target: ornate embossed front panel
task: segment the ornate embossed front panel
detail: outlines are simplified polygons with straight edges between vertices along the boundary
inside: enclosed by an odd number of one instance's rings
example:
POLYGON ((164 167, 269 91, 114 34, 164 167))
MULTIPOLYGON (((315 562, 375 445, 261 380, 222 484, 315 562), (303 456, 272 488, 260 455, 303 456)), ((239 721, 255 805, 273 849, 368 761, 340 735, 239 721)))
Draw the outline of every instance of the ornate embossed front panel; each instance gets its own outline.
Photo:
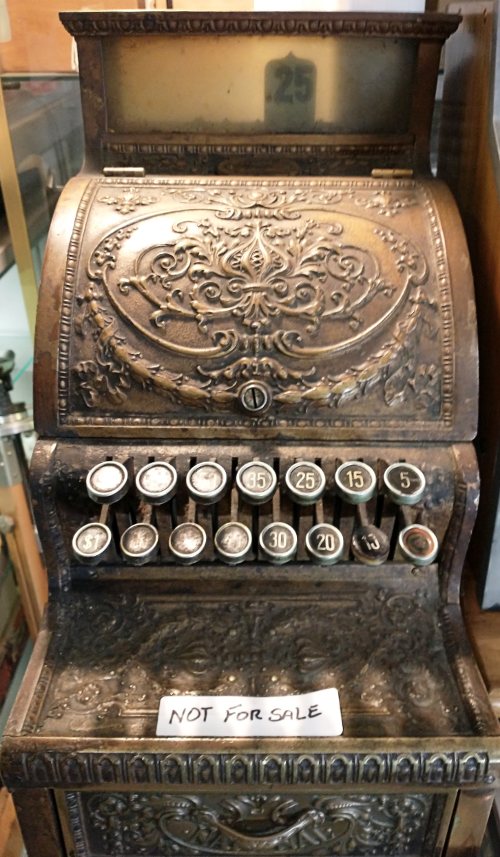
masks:
POLYGON ((60 431, 99 432, 102 425, 115 434, 155 428, 169 434, 234 428, 247 435, 255 429, 282 434, 330 435, 345 432, 394 437, 406 434, 450 437, 471 419, 462 402, 474 375, 454 358, 456 336, 452 284, 440 214, 431 185, 413 181, 337 180, 156 179, 91 179, 85 184, 73 225, 66 268, 59 342, 57 419, 60 431))
POLYGON ((53 612, 51 642, 23 730, 44 737, 61 734, 108 739, 124 736, 154 738, 160 696, 188 692, 196 694, 282 695, 335 686, 339 689, 346 738, 396 735, 427 736, 482 733, 486 728, 461 662, 460 686, 451 671, 446 652, 455 645, 453 626, 446 614, 439 616, 435 583, 431 575, 415 576, 400 567, 392 579, 371 583, 353 572, 357 584, 337 582, 330 595, 324 593, 320 603, 304 597, 243 598, 239 596, 202 600, 104 591, 98 588, 95 592, 64 599, 53 612))
POLYGON ((400 857, 428 857, 432 854, 444 802, 444 798, 431 794, 355 794, 239 793, 190 795, 143 792, 108 792, 68 792, 65 798, 75 857, 112 857, 147 855, 151 857, 208 857, 212 855, 285 855, 301 857, 329 857, 344 855, 351 857, 379 857, 396 854, 400 857))

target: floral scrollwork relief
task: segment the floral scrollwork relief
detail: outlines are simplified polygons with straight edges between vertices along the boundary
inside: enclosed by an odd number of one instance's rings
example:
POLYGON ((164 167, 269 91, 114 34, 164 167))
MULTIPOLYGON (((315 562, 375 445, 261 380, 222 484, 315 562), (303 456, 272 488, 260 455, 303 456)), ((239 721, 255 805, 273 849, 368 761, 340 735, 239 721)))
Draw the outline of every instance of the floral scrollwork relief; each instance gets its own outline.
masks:
MULTIPOLYGON (((434 797, 427 795, 348 795, 296 797, 289 795, 255 793, 214 798, 179 794, 174 796, 160 793, 129 793, 109 792, 91 794, 82 798, 84 822, 92 839, 106 855, 183 855, 192 854, 219 855, 272 853, 305 854, 366 855, 408 854, 422 844, 434 797)), ((76 828, 79 824, 80 813, 69 797, 76 828)))
MULTIPOLYGON (((145 243, 151 219, 146 216, 104 237, 94 249, 88 262, 87 283, 77 299, 81 308, 75 323, 80 336, 93 335, 95 345, 93 357, 77 361, 73 368, 82 400, 89 409, 103 403, 124 404, 134 384, 164 394, 172 401, 199 408, 233 409, 238 406, 240 385, 257 378, 272 387, 275 404, 285 412, 337 407, 378 390, 386 407, 399 406, 411 398, 427 409, 440 400, 440 359, 422 360, 421 337, 436 338, 436 301, 428 295, 429 267, 421 250, 399 232, 365 221, 366 243, 354 237, 360 231, 352 215, 333 216, 330 205, 343 199, 340 191, 316 191, 309 200, 304 190, 247 189, 210 192, 216 211, 210 211, 199 187, 172 190, 172 197, 193 210, 182 217, 161 212, 151 217, 170 237, 162 243, 145 243), (328 206, 328 218, 317 214, 322 205, 328 206), (132 241, 140 250, 123 250, 132 241), (349 365, 348 354, 358 357, 349 365), (360 361, 361 346, 366 357, 360 361)), ((362 196, 352 193, 355 204, 388 217, 412 204, 414 197, 393 198, 388 192, 362 196)))
POLYGON ((132 188, 128 189, 124 188, 121 194, 104 194, 98 197, 98 202, 111 206, 119 213, 124 214, 135 212, 138 208, 154 204, 158 200, 158 196, 147 195, 143 194, 132 188))

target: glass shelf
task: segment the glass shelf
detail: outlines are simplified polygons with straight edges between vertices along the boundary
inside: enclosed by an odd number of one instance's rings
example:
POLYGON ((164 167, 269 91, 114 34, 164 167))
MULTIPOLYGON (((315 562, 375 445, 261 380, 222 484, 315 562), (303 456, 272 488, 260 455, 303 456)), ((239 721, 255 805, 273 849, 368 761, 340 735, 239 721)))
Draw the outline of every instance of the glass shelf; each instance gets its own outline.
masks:
MULTIPOLYGON (((1 79, 6 118, 13 154, 16 175, 7 177, 11 189, 18 183, 29 247, 28 260, 18 260, 20 265, 31 266, 33 279, 38 283, 40 277, 44 248, 53 211, 62 187, 80 168, 83 157, 83 137, 78 76, 69 74, 4 74, 1 79)), ((0 195, 0 356, 10 349, 15 353, 16 359, 11 396, 12 403, 24 403, 30 417, 33 409, 33 344, 28 312, 34 313, 35 306, 26 308, 27 293, 23 286, 19 265, 14 264, 14 242, 11 237, 14 229, 25 226, 9 214, 10 232, 8 227, 6 205, 10 199, 6 193, 6 200, 0 195)), ((33 436, 22 437, 28 460, 35 440, 33 436)), ((34 288, 29 296, 29 301, 37 301, 34 288)))
MULTIPOLYGON (((64 185, 80 168, 83 158, 83 136, 78 77, 70 74, 21 74, 4 74, 1 79, 7 122, 13 149, 16 169, 32 254, 35 277, 39 279, 45 242, 52 214, 60 191, 64 185)), ((13 260, 5 226, 5 208, 3 209, 4 229, 0 231, 0 275, 13 260)))

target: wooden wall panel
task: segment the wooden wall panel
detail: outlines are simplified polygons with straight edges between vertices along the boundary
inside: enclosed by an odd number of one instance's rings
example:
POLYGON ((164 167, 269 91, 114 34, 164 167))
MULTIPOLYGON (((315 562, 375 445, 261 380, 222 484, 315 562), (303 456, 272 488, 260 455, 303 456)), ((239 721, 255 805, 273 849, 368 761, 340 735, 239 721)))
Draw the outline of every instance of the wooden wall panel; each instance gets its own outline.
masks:
POLYGON ((59 11, 81 9, 111 9, 116 8, 135 9, 144 4, 137 0, 103 0, 99 2, 79 2, 79 0, 38 0, 37 4, 31 0, 8 0, 8 9, 12 39, 8 42, 0 43, 0 72, 71 72, 71 37, 66 33, 59 20, 59 11))
POLYGON ((498 155, 494 152, 491 134, 492 121, 491 112, 493 4, 489 2, 454 3, 449 10, 465 16, 459 31, 446 44, 442 126, 439 162, 439 173, 449 184, 457 200, 465 225, 475 282, 480 356, 480 393, 479 426, 477 445, 481 476, 481 496, 477 526, 471 552, 471 562, 479 584, 486 571, 497 503, 500 453, 500 396, 498 390, 500 370, 500 273, 499 233, 500 215, 500 181, 498 155))

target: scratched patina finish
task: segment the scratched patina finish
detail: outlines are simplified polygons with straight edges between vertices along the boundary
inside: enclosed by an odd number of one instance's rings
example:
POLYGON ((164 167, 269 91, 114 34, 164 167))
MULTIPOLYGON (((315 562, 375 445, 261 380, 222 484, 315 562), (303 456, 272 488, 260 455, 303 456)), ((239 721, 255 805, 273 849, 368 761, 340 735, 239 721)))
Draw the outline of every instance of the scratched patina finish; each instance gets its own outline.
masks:
MULTIPOLYGON (((443 184, 429 177, 427 157, 433 98, 442 42, 459 20, 433 15, 217 15, 136 12, 67 14, 64 21, 78 41, 86 146, 86 168, 64 190, 53 221, 41 288, 36 360, 36 425, 40 437, 33 457, 34 507, 50 572, 49 611, 2 743, 2 781, 13 791, 30 857, 139 857, 228 855, 473 857, 493 799, 499 757, 498 726, 465 635, 460 606, 461 573, 477 507, 479 473, 471 441, 476 427, 477 362, 473 289, 465 240, 455 204, 443 184), (129 126, 122 82, 125 76, 142 108, 143 91, 126 59, 175 54, 189 37, 198 51, 209 37, 221 48, 234 35, 253 50, 268 35, 288 40, 266 70, 288 68, 300 91, 303 79, 323 92, 320 68, 294 40, 338 41, 379 55, 399 49, 414 77, 390 127, 363 133, 338 126, 319 134, 311 97, 307 106, 308 133, 227 133, 166 131, 151 113, 143 129, 139 112, 129 126), (165 695, 297 695, 335 685, 339 690, 344 733, 337 737, 158 738, 155 733, 159 699, 165 695), (179 476, 175 498, 153 508, 134 487, 135 475, 150 461, 169 462, 179 476), (239 467, 255 458, 271 466, 279 486, 268 503, 252 507, 234 486, 239 467), (111 506, 86 492, 86 477, 93 464, 113 460, 127 471, 128 492, 111 506), (198 504, 189 494, 186 475, 197 462, 218 463, 232 488, 213 505, 198 504), (325 477, 325 494, 303 507, 286 487, 286 474, 296 461, 313 462, 325 477), (420 467, 426 489, 413 506, 400 507, 383 480, 390 464, 420 467), (336 565, 316 564, 306 550, 306 536, 317 522, 338 525, 345 547, 336 565), (224 563, 214 549, 215 533, 230 520, 245 524, 252 536, 251 551, 237 567, 224 563), (353 508, 335 481, 341 465, 358 461, 374 470, 375 495, 353 508), (263 552, 258 537, 271 520, 296 530, 297 555, 276 567, 263 552), (440 548, 427 567, 405 560, 397 536, 408 524, 432 530, 440 548), (158 528, 159 552, 139 568, 120 547, 122 535, 137 521, 158 528), (176 525, 197 522, 208 534, 203 556, 192 565, 180 565, 169 540, 176 525), (96 566, 72 548, 75 533, 96 521, 110 529, 111 552, 96 566), (353 537, 368 525, 389 544, 381 566, 353 547, 353 537), (113 74, 112 57, 121 57, 120 73, 113 74)), ((148 78, 148 107, 175 90, 156 66, 148 78)), ((287 108, 278 119, 297 131, 302 117, 287 108)), ((365 89, 342 93, 351 110, 365 89)), ((373 100, 369 112, 379 121, 379 101, 373 100)))
POLYGON ((45 737, 56 734, 154 737, 159 699, 165 694, 182 693, 255 696, 280 695, 337 687, 340 693, 345 736, 471 734, 479 725, 470 720, 451 674, 440 626, 436 594, 429 580, 407 584, 404 595, 395 585, 366 584, 364 592, 340 585, 331 599, 325 596, 318 604, 308 599, 211 601, 151 599, 106 593, 69 598, 63 610, 57 610, 54 634, 25 729, 45 737))
POLYGON ((92 854, 164 857, 178 855, 241 855, 248 854, 317 855, 321 857, 355 854, 359 857, 375 857, 395 853, 402 856, 419 853, 423 847, 432 848, 435 838, 437 825, 429 825, 431 808, 438 817, 444 800, 432 794, 390 795, 349 795, 245 794, 229 793, 212 798, 181 794, 171 797, 157 793, 119 793, 110 791, 84 794, 68 793, 66 797, 69 816, 76 842, 83 845, 76 849, 76 857, 92 854), (83 840, 91 844, 88 852, 83 840))
POLYGON ((92 180, 83 195, 72 236, 74 251, 67 265, 59 373, 59 418, 61 427, 91 426, 104 418, 110 426, 167 423, 171 430, 183 426, 252 426, 258 416, 260 428, 305 429, 344 427, 369 416, 371 426, 393 431, 417 422, 420 429, 449 430, 456 418, 452 394, 455 384, 450 284, 438 214, 429 188, 415 181, 335 180, 156 180, 92 180))

